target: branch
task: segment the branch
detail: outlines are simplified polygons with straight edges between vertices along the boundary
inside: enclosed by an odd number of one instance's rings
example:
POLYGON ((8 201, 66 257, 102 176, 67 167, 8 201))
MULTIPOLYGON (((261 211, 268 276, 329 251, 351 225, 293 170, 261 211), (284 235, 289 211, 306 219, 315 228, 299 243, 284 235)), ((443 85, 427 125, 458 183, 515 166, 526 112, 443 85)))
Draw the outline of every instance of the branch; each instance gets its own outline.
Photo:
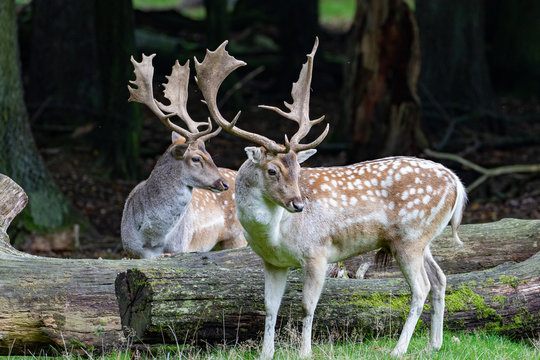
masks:
POLYGON ((454 154, 448 153, 437 152, 430 149, 424 149, 424 153, 432 158, 451 160, 457 162, 482 174, 480 177, 467 187, 467 191, 470 192, 490 177, 506 174, 511 174, 527 172, 540 172, 540 164, 531 164, 509 165, 488 169, 478 165, 466 159, 454 154))

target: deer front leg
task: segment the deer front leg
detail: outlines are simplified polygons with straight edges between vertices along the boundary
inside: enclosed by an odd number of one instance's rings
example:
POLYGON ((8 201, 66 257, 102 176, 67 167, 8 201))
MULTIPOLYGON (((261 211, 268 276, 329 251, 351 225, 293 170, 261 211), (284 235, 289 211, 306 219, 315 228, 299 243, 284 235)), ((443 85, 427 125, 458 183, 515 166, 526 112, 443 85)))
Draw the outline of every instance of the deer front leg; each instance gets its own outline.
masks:
POLYGON ((288 269, 286 268, 279 268, 265 262, 265 266, 264 270, 265 276, 265 306, 266 312, 265 327, 263 345, 261 356, 262 359, 272 359, 274 352, 274 346, 275 326, 278 312, 283 294, 285 289, 288 269))
POLYGON ((306 264, 305 269, 303 291, 303 300, 302 304, 303 310, 303 324, 300 353, 300 357, 309 357, 311 353, 312 321, 313 323, 314 312, 321 294, 324 282, 327 264, 326 258, 322 257, 309 259, 306 264))

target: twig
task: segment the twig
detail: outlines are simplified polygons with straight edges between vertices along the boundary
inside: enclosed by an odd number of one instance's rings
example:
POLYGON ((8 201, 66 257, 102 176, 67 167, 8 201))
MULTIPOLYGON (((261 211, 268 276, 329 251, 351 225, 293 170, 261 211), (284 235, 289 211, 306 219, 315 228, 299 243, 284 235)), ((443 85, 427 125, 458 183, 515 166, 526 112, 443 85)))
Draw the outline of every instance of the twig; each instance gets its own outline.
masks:
POLYGON ((429 156, 434 158, 450 160, 457 162, 482 174, 479 178, 475 180, 472 184, 467 187, 467 191, 471 191, 489 178, 505 174, 512 174, 526 172, 540 172, 540 164, 530 164, 510 165, 487 169, 457 155, 449 153, 436 152, 430 149, 424 149, 424 153, 429 156))

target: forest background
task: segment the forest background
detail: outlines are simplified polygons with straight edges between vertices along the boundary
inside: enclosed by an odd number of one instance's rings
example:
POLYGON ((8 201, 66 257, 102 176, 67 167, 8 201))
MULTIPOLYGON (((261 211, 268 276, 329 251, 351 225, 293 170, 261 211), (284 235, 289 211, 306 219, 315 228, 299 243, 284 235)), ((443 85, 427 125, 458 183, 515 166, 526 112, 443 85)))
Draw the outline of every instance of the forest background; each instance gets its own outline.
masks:
MULTIPOLYGON (((154 82, 159 89, 175 60, 202 59, 207 48, 214 49, 227 38, 231 55, 248 62, 220 92, 220 105, 226 114, 242 110, 242 126, 278 140, 296 130, 275 115, 258 108, 258 104, 277 105, 290 100, 290 88, 317 35, 321 41, 315 62, 310 109, 313 118, 325 114, 332 131, 308 166, 340 165, 390 155, 412 155, 435 159, 456 171, 470 189, 465 222, 485 222, 507 217, 540 218, 540 41, 540 3, 534 0, 504 1, 299 0, 295 1, 159 0, 78 1, 60 0, 4 1, 0 1, 0 171, 17 181, 29 195, 29 206, 10 228, 10 238, 18 249, 46 256, 123 258, 119 234, 121 213, 125 199, 137 182, 147 177, 158 157, 170 143, 170 133, 143 107, 128 102, 127 80, 134 79, 130 56, 140 59, 142 54, 156 53, 154 82), (517 164, 526 165, 501 176, 484 170, 517 164), (439 159, 439 153, 452 154, 450 159, 439 159)), ((218 166, 237 169, 244 160, 243 141, 223 133, 207 145, 218 166)), ((192 81, 188 106, 195 120, 208 117, 196 85, 192 81)))

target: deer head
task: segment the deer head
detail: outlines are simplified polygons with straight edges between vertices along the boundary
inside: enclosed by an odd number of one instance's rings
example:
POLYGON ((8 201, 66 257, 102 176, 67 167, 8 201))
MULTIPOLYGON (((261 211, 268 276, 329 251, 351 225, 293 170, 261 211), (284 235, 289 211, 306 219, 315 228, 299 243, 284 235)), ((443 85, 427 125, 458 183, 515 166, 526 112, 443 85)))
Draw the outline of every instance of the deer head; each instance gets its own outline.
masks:
POLYGON ((196 122, 188 115, 187 108, 189 73, 189 60, 182 67, 177 60, 173 67, 170 75, 166 77, 168 81, 164 85, 164 96, 170 103, 167 105, 155 100, 153 92, 153 69, 152 60, 155 54, 148 56, 143 54, 142 61, 138 62, 131 58, 134 68, 136 79, 129 82, 135 86, 128 86, 130 96, 129 101, 135 101, 146 105, 160 120, 163 124, 173 132, 173 142, 159 161, 157 167, 166 167, 168 173, 174 177, 181 178, 182 182, 189 186, 220 192, 229 189, 226 181, 221 175, 212 158, 205 148, 205 141, 215 136, 220 132, 220 128, 213 132, 210 119, 206 122, 196 122), (175 116, 182 120, 187 128, 183 128, 170 120, 175 116), (206 126, 205 130, 199 131, 200 126, 206 126))
POLYGON ((283 145, 261 135, 246 131, 236 126, 240 111, 230 123, 222 116, 217 106, 217 91, 225 78, 233 71, 246 64, 229 55, 225 48, 227 40, 214 51, 208 51, 202 63, 195 61, 195 66, 197 73, 197 82, 207 104, 212 117, 220 127, 232 134, 254 142, 261 147, 249 147, 245 149, 249 160, 257 170, 254 181, 258 182, 265 198, 281 206, 290 212, 299 212, 303 210, 304 206, 298 184, 301 163, 317 152, 314 148, 322 142, 328 133, 329 129, 328 123, 322 134, 313 142, 306 144, 300 143, 310 131, 311 127, 323 121, 325 116, 310 121, 309 112, 310 88, 313 68, 313 59, 318 46, 318 39, 316 39, 312 52, 307 55, 307 62, 303 65, 298 81, 293 84, 291 92, 293 103, 284 103, 289 112, 284 111, 276 107, 264 105, 260 105, 261 108, 272 110, 284 117, 297 123, 299 127, 297 132, 289 140, 286 134, 283 145))

